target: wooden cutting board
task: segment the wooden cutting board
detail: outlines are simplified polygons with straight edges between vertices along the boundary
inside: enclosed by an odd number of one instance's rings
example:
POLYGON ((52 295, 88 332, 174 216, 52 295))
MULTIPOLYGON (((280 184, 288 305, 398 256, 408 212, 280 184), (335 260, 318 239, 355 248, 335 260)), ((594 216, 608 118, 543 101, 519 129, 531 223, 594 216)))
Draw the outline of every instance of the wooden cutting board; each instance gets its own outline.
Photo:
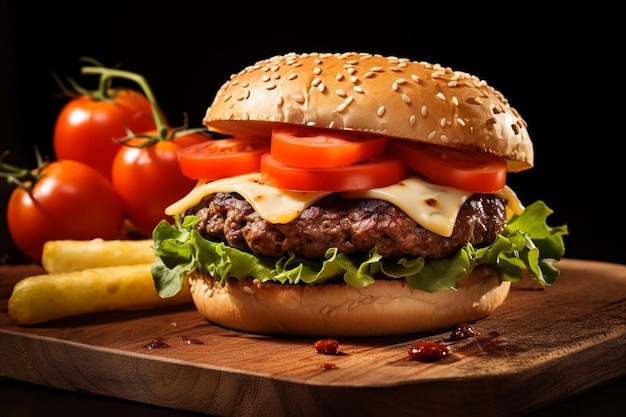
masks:
POLYGON ((626 265, 568 259, 561 261, 561 275, 554 286, 542 290, 530 279, 514 284, 506 303, 492 315, 472 324, 478 335, 450 346, 451 355, 436 363, 421 363, 408 359, 409 346, 417 340, 445 340, 450 332, 378 338, 339 338, 340 355, 321 355, 313 348, 314 338, 277 338, 239 333, 214 326, 201 318, 192 305, 147 311, 117 312, 69 318, 37 326, 18 326, 7 313, 7 300, 17 279, 42 272, 37 266, 0 266, 0 376, 72 391, 84 391, 173 408, 217 415, 259 416, 376 415, 447 415, 518 416, 554 403, 608 381, 626 375, 626 265), (170 347, 150 350, 145 346, 160 336, 170 347), (183 339, 196 339, 204 344, 189 344, 183 339))

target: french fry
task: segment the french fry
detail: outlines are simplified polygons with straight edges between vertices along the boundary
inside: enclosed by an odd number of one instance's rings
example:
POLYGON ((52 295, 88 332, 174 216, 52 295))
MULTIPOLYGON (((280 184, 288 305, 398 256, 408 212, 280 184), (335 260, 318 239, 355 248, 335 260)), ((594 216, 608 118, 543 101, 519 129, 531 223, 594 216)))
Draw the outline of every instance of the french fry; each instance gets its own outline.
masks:
POLYGON ((49 241, 44 244, 42 256, 42 265, 47 272, 51 274, 81 270, 90 268, 127 265, 131 265, 153 263, 155 256, 152 247, 152 240, 147 239, 141 240, 112 240, 94 239, 92 240, 57 240, 49 241))
POLYGON ((174 297, 165 299, 160 297, 155 288, 150 269, 151 264, 138 264, 92 268, 76 271, 32 276, 23 279, 16 284, 8 302, 8 311, 11 317, 21 324, 35 324, 66 317, 105 311, 144 309, 176 305, 192 302, 187 282, 185 288, 174 297))

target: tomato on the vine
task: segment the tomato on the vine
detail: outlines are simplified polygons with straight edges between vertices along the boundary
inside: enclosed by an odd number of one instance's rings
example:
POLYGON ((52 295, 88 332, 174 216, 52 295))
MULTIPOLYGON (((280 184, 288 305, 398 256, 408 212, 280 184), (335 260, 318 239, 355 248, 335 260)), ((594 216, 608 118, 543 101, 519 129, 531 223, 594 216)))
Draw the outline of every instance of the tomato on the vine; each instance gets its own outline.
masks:
POLYGON ((270 140, 266 137, 254 136, 250 137, 237 137, 211 140, 182 149, 178 154, 180 169, 185 176, 196 179, 210 180, 239 175, 251 172, 259 171, 261 155, 270 150, 270 140))
POLYGON ((459 149, 441 146, 411 142, 404 140, 389 140, 387 152, 391 155, 404 161, 407 166, 422 174, 427 178, 439 184, 446 185, 469 191, 489 193, 499 191, 505 186, 507 170, 506 162, 503 158, 476 151, 463 151, 459 149))
MULTIPOLYGON (((166 207, 183 197, 196 185, 197 181, 182 174, 178 162, 178 153, 181 149, 209 140, 205 134, 198 132, 191 132, 168 139, 156 140, 148 144, 145 139, 137 137, 129 140, 118 152, 113 160, 112 175, 113 186, 121 197, 126 215, 138 232, 151 238, 153 229, 162 219, 171 220, 164 212, 166 207)), ((156 135, 156 132, 147 132, 147 136, 156 135)))
POLYGON ((151 103, 143 93, 130 89, 108 90, 81 94, 67 102, 58 115, 55 124, 53 134, 53 143, 56 159, 70 159, 82 162, 95 168, 110 179, 113 158, 121 146, 114 140, 127 136, 127 129, 134 132, 144 132, 155 128, 155 122, 152 113, 151 103))
POLYGON ((3 176, 13 179, 12 183, 18 184, 10 196, 7 208, 7 223, 10 235, 16 246, 27 256, 35 261, 40 261, 44 243, 50 240, 88 240, 96 238, 113 239, 120 235, 124 220, 124 214, 121 202, 110 181, 96 170, 81 162, 70 160, 61 160, 44 164, 32 171, 18 169, 6 164, 1 164, 3 176))
POLYGON ((350 132, 317 129, 308 127, 299 127, 295 126, 274 128, 272 132, 271 145, 271 155, 274 160, 288 165, 311 168, 328 168, 351 164, 371 158, 379 154, 385 149, 388 139, 383 136, 364 135, 350 132))

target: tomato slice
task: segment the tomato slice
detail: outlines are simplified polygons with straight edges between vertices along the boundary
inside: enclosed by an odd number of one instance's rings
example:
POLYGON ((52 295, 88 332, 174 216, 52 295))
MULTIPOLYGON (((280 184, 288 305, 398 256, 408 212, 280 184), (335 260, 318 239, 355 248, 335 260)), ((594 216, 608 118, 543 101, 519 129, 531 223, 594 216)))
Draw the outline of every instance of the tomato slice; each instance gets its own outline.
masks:
POLYGON ((394 184, 408 177, 406 166, 398 159, 383 156, 355 164, 329 168, 310 168, 296 167, 284 164, 274 159, 269 152, 262 156, 260 169, 263 181, 268 185, 287 190, 313 192, 335 192, 368 189, 382 187, 394 184))
POLYGON ((261 155, 269 151, 270 147, 270 139, 266 137, 252 136, 209 140, 205 142, 183 148, 178 153, 178 161, 182 174, 190 178, 197 179, 210 180, 244 174, 251 172, 259 171, 261 155))
POLYGON ((507 169, 506 161, 502 158, 475 151, 463 151, 459 149, 418 143, 406 141, 390 140, 387 147, 388 154, 404 161, 405 164, 434 182, 469 191, 489 193, 499 191, 505 186, 507 169))
POLYGON ((371 158, 379 154, 385 149, 388 139, 384 137, 367 136, 343 131, 338 131, 309 128, 280 127, 273 129, 271 143, 271 155, 274 160, 289 165, 310 168, 327 168, 348 165, 371 158))

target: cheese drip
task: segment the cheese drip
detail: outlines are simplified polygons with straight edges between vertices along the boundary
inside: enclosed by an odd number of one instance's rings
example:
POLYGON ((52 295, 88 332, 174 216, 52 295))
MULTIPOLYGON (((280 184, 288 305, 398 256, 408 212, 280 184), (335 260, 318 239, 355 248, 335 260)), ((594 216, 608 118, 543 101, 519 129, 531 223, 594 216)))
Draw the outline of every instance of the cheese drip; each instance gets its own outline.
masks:
MULTIPOLYGON (((251 173, 243 175, 206 182, 200 182, 185 196, 165 209, 166 215, 175 216, 198 204, 205 196, 219 192, 240 194, 264 220, 274 224, 287 223, 295 219, 307 208, 320 199, 332 193, 328 192, 300 192, 283 190, 263 184, 260 173, 251 173)), ((411 177, 398 183, 385 187, 368 190, 345 192, 341 194, 348 198, 364 198, 385 200, 395 205, 426 229, 445 237, 451 236, 460 207, 474 193, 455 188, 431 183, 417 177, 411 177)), ((524 209, 516 195, 508 186, 496 194, 508 200, 507 210, 520 215, 524 209)))

